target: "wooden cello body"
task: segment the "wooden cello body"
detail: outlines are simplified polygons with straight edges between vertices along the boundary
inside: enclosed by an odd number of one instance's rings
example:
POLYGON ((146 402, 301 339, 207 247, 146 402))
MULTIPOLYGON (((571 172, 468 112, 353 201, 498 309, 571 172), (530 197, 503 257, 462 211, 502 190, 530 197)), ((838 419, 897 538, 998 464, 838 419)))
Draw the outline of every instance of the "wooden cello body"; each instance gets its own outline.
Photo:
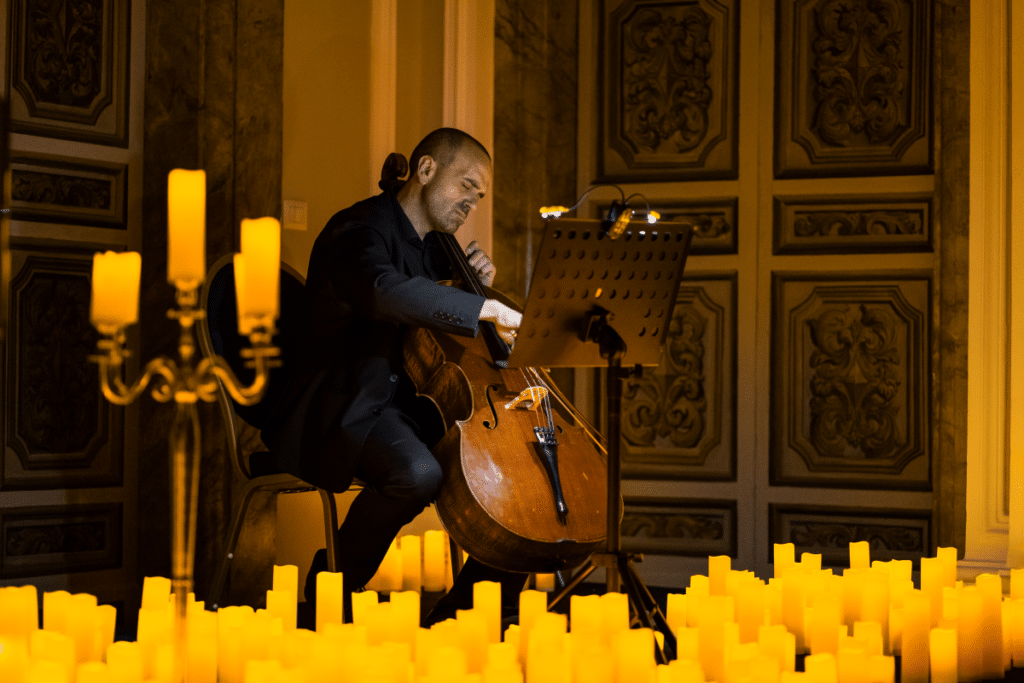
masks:
MULTIPOLYGON (((428 397, 438 406, 447 432, 433 450, 445 474, 436 503, 437 513, 450 536, 471 556, 488 565, 511 571, 550 572, 576 567, 603 544, 606 533, 606 458, 582 426, 564 418, 549 406, 555 392, 546 373, 533 369, 499 368, 483 328, 476 338, 454 337, 414 327, 404 344, 405 368, 420 395, 428 397)), ((499 293, 481 287, 482 294, 515 306, 499 293)))

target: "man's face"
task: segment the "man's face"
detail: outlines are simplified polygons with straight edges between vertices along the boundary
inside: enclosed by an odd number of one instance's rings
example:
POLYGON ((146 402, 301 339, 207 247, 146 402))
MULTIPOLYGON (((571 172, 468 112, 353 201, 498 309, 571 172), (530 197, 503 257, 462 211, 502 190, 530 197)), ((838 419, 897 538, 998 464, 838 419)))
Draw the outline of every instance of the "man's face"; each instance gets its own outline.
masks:
POLYGON ((471 150, 464 149, 456 152, 450 164, 439 166, 424 188, 427 215, 433 230, 454 234, 465 221, 471 211, 489 190, 491 179, 490 162, 483 155, 471 150))

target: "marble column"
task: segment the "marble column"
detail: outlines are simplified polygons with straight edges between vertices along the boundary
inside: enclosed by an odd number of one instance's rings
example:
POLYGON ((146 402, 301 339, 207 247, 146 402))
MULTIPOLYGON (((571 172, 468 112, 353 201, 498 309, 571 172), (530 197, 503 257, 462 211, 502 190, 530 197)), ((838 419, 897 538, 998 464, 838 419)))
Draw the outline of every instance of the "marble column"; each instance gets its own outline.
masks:
MULTIPOLYGON (((283 101, 283 0, 165 0, 147 3, 143 180, 144 184, 142 253, 144 265, 141 299, 141 357, 144 361, 160 354, 177 357, 177 325, 165 317, 173 303, 174 291, 166 282, 166 180, 172 168, 203 168, 207 174, 207 267, 223 254, 238 250, 239 221, 245 217, 280 216, 283 101)), ((139 567, 140 575, 168 575, 170 535, 167 436, 174 406, 155 403, 148 395, 140 398, 139 567)), ((202 600, 214 574, 230 520, 232 493, 240 488, 227 454, 224 424, 214 405, 201 405, 203 454, 195 576, 197 597, 202 600)), ((244 559, 236 555, 236 567, 250 571, 233 573, 234 602, 253 604, 270 584, 274 541, 273 500, 263 499, 261 514, 249 514, 261 527, 244 546, 244 559)))
POLYGON ((937 355, 933 360, 936 369, 934 450, 935 458, 936 541, 938 546, 958 548, 963 557, 966 528, 966 490, 968 269, 969 101, 969 57, 970 13, 969 0, 941 0, 936 3, 935 48, 938 75, 936 103, 937 110, 936 208, 939 260, 935 312, 939 339, 937 355))

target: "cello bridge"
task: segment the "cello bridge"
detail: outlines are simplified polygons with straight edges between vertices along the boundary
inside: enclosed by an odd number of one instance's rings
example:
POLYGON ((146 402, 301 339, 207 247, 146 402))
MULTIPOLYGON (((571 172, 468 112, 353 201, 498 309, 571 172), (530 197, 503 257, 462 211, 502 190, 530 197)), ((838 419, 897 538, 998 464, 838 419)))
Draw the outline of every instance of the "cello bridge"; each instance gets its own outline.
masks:
POLYGON ((532 386, 519 393, 517 397, 504 406, 506 410, 521 408, 536 412, 540 406, 541 402, 547 397, 548 390, 546 387, 532 386))

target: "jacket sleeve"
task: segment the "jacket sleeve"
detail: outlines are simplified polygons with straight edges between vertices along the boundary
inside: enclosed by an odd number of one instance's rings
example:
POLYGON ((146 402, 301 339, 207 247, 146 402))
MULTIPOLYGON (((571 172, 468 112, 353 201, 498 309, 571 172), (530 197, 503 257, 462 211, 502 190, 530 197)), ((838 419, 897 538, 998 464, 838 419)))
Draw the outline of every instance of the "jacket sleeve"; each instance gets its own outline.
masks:
POLYGON ((411 277, 398 270, 394 264, 385 238, 375 230, 365 225, 351 224, 340 230, 333 242, 330 255, 330 277, 332 286, 339 299, 353 307, 359 314, 370 318, 423 327, 465 336, 474 336, 478 333, 479 313, 486 298, 416 276, 411 277))

